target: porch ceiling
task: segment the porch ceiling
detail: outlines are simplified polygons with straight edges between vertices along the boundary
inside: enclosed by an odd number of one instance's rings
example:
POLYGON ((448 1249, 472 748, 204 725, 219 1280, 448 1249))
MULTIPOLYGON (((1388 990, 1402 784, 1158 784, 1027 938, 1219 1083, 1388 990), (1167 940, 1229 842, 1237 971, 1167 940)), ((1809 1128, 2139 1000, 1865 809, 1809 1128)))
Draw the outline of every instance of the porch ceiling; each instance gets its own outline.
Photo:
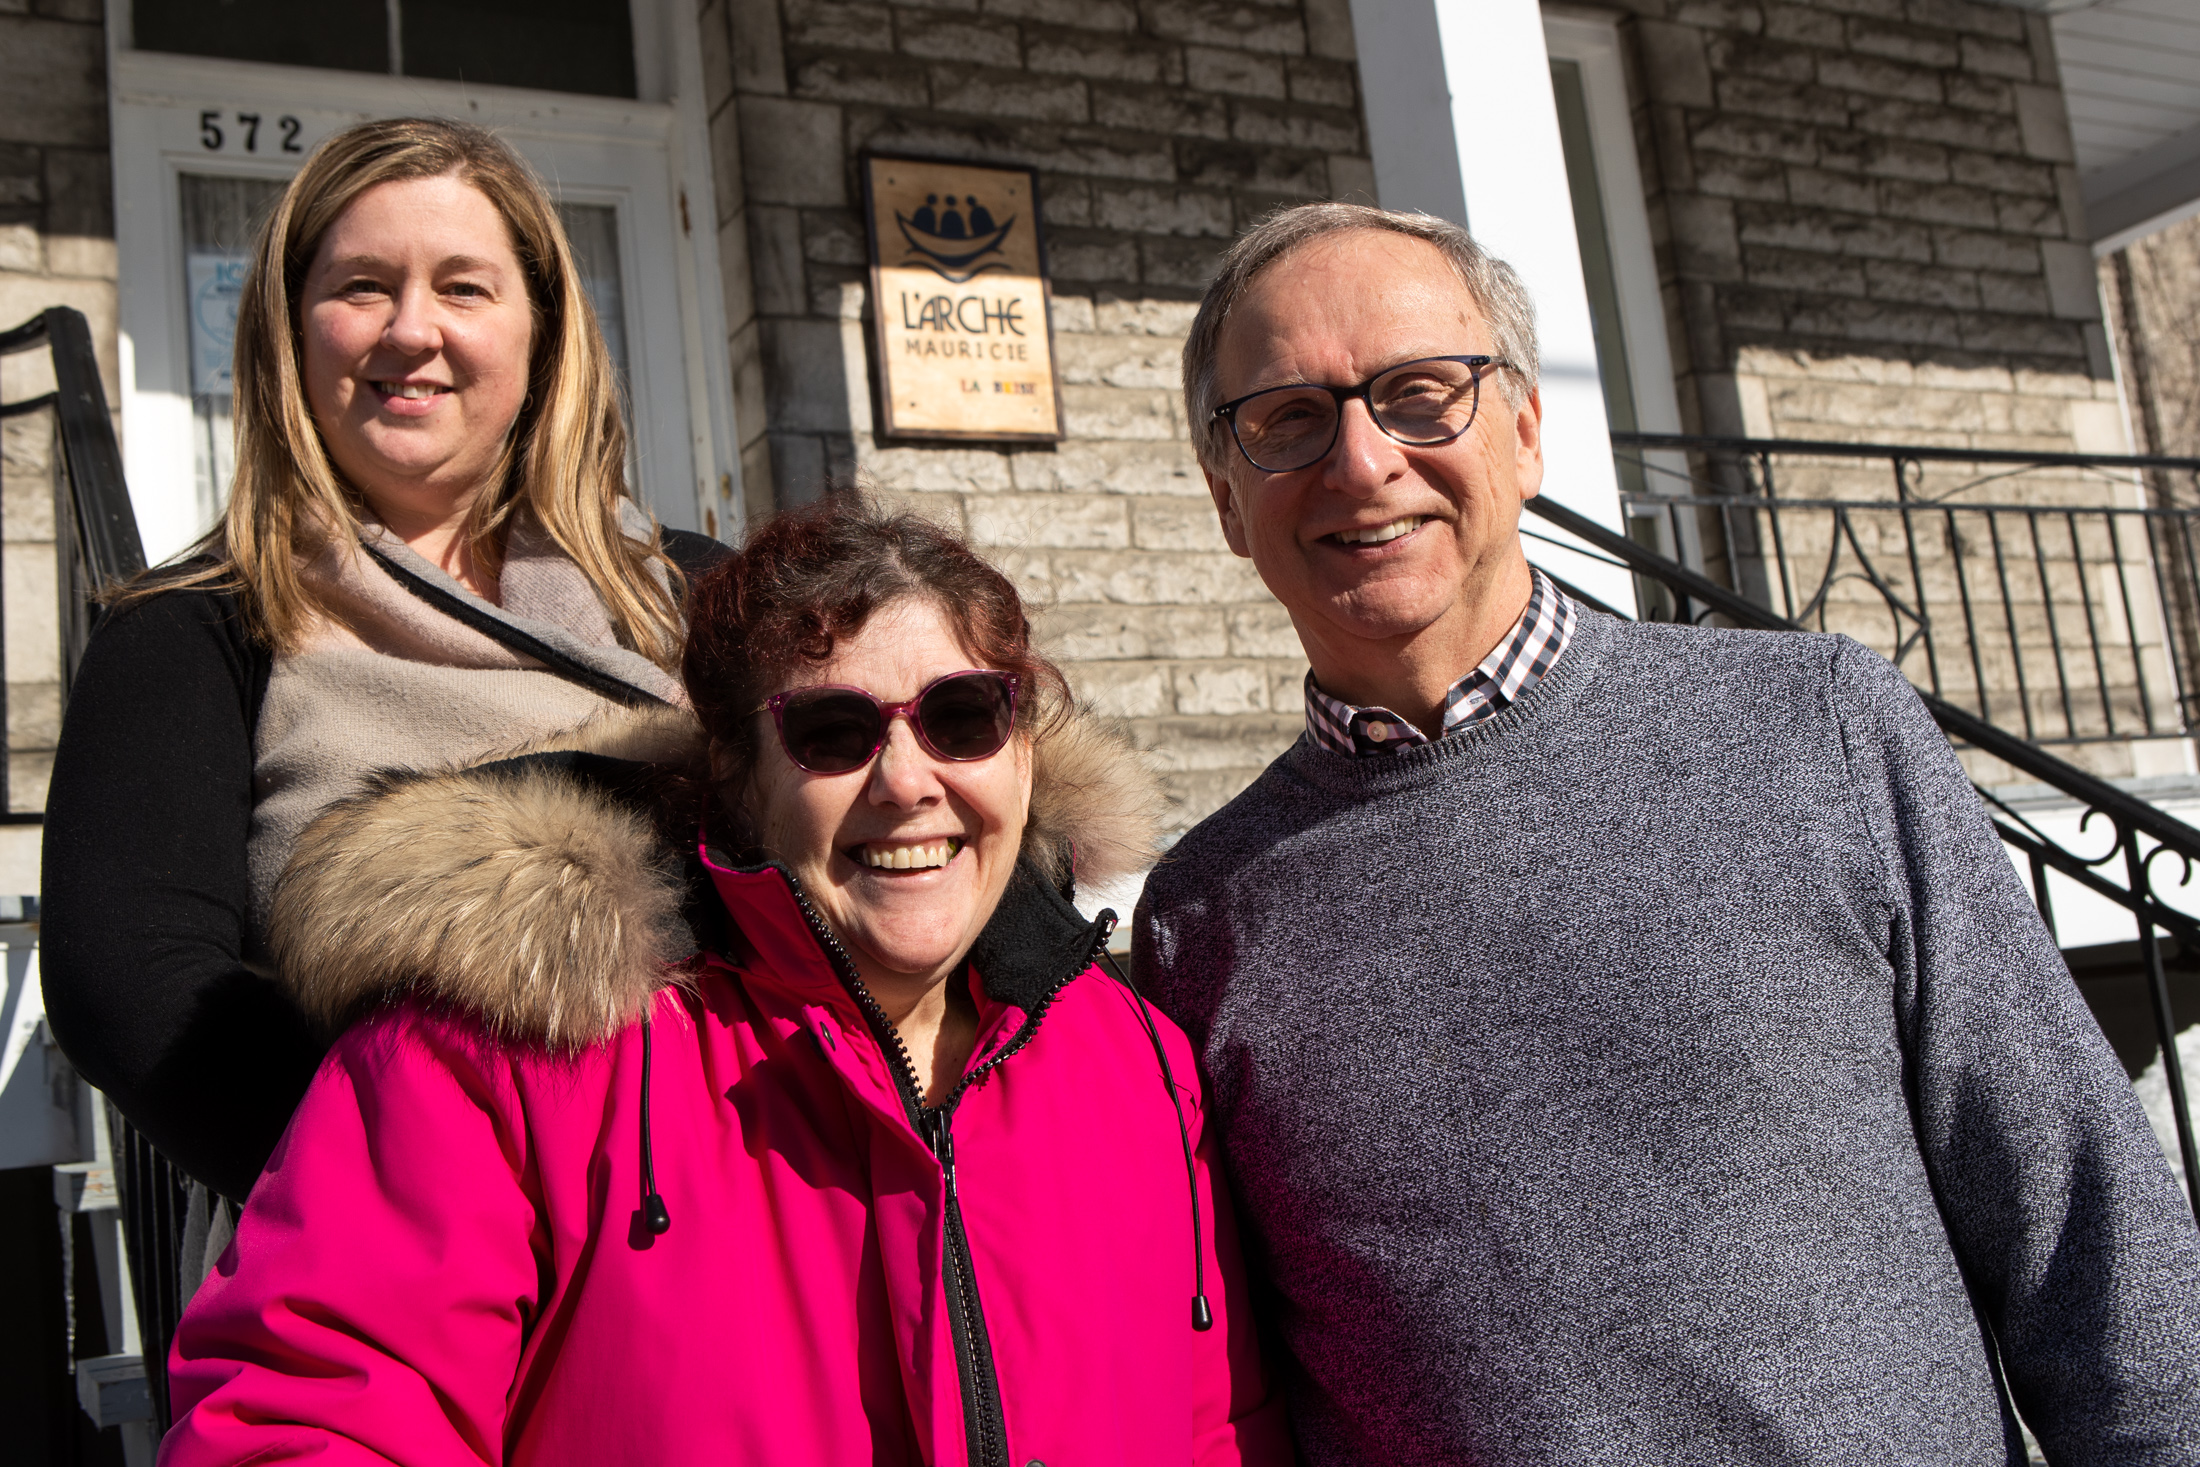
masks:
POLYGON ((2028 8, 2050 9, 2087 215, 2096 251, 2105 252, 2200 210, 2200 0, 2099 0, 2086 5, 2038 4, 2028 8))

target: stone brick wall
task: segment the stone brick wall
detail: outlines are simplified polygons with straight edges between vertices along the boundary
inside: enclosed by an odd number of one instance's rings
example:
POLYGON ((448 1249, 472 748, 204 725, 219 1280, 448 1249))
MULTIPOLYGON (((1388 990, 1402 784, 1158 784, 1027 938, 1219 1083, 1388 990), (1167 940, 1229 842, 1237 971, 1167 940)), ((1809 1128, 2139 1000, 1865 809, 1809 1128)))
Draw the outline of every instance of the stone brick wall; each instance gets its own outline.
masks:
MULTIPOLYGON (((1711 434, 2033 451, 2124 453, 2130 448, 2081 209, 2068 122, 2047 18, 2011 6, 1936 0, 1625 0, 1635 68, 1635 119, 1685 424, 1711 434)), ((2142 703, 2170 720, 2168 659, 2142 536, 2128 536, 2121 569, 2138 588, 2127 627, 2095 667, 2073 628, 2122 623, 2108 600, 2120 559, 2089 521, 2081 567, 2070 535, 2032 534, 2023 515, 2006 522, 2016 541, 1996 547, 1982 518, 1924 524, 1913 560, 1897 519, 1864 515, 1862 539, 1844 546, 1823 623, 1892 654, 1915 623, 1896 624, 1862 571, 1865 559, 1914 606, 1924 597, 1944 664, 1968 671, 1962 581, 1994 615, 1976 625, 1992 717, 2024 733, 2022 699, 2041 728, 2097 734, 2113 706, 2123 727, 2137 727, 2142 703), (2057 676, 2076 658, 2100 707, 2064 709, 2057 676), (2023 555, 2003 577, 1994 557, 2023 555)), ((1912 491, 1954 504, 2135 505, 2138 489, 2126 476, 1925 464, 1912 491)), ((1777 468, 1785 497, 1888 500, 1895 491, 1887 462, 1786 456, 1777 468)), ((2189 770, 2189 745, 2168 741, 2067 746, 2062 752, 2108 776, 2189 770)), ((1832 525, 1794 521, 1785 569, 1807 601, 1835 550, 1832 525)), ((1743 578, 1780 573, 1746 548, 1705 535, 1707 563, 1731 551, 1743 578)), ((1980 695, 1951 672, 1947 694, 1977 709, 1980 695)), ((2014 776, 1974 756, 1974 774, 1996 784, 2014 776)), ((1923 683, 1929 667, 1921 645, 1902 664, 1923 683)))
MULTIPOLYGON (((2137 453, 2185 457, 2200 456, 2200 217, 2187 219, 2135 242, 2099 263, 2103 295, 2122 361, 2137 453)), ((2162 476, 2156 487, 2166 503, 2200 508, 2200 486, 2188 475, 2162 476)))
POLYGON ((1627 0, 1640 78, 1638 126, 1684 415, 1694 430, 1725 434, 2113 452, 2126 446, 2080 208, 2071 142, 2047 18, 2011 7, 1951 0, 1627 0))
POLYGON ((1226 241, 1276 205, 1325 197, 1372 198, 1346 0, 1221 4, 1203 0, 961 0, 957 3, 829 3, 825 0, 711 0, 703 12, 720 93, 712 98, 728 295, 750 512, 810 498, 826 483, 859 475, 963 530, 1017 578, 1081 695, 1129 723, 1161 764, 1186 825, 1225 801, 1297 733, 1303 660, 1287 620, 1248 567, 1226 551, 1182 421, 1177 359, 1194 303, 1226 241), (867 147, 914 155, 1023 164, 1039 169, 1068 441, 1011 450, 882 438, 875 431, 857 155, 867 147))
MULTIPOLYGON (((2190 218, 2159 231, 2098 262, 2106 314, 2116 341, 2136 453, 2180 457, 2200 457, 2200 218, 2190 218)), ((2175 670, 2188 707, 2200 682, 2200 596, 2188 581, 2174 582, 2164 610, 2180 653, 2175 670)), ((2143 476, 2148 497, 2159 507, 2200 510, 2200 471, 2150 471, 2143 476)))
MULTIPOLYGON (((110 404, 118 403, 115 273, 102 6, 98 0, 0 0, 0 328, 17 325, 52 305, 74 306, 89 318, 110 404)), ((0 429, 0 591, 4 597, 8 807, 17 811, 41 809, 58 731, 61 702, 53 502, 55 443, 51 414, 9 418, 0 429)), ((37 827, 0 828, 0 896, 37 892, 37 827)), ((12 402, 39 395, 53 387, 48 358, 38 351, 0 359, 0 396, 12 402)))

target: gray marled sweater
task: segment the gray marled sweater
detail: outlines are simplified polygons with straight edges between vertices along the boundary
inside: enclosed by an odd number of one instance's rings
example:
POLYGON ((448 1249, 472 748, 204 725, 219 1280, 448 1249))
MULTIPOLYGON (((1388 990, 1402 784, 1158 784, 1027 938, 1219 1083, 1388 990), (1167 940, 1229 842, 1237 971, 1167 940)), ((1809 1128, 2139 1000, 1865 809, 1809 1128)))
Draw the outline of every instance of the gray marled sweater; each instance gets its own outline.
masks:
POLYGON ((1149 881, 1136 926, 1140 967, 1203 1054, 1307 1459, 1325 1464, 1981 1464, 2020 1460, 1990 1364, 1996 1340, 2018 1404, 2055 1464, 2200 1463, 2200 1240, 2144 1119, 1945 742, 1897 671, 1847 639, 1626 624, 1585 612, 1573 645, 1539 687, 1490 722, 1402 755, 1354 760, 1300 742, 1184 841, 1149 881))

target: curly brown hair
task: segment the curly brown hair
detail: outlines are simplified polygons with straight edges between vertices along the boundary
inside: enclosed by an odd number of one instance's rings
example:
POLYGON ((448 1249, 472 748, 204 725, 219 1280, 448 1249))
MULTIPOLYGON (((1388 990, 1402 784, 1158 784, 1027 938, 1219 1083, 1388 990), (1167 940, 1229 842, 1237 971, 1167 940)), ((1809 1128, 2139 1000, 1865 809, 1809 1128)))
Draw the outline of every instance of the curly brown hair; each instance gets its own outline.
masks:
POLYGON ((1012 582, 956 535, 918 514, 890 510, 859 491, 843 490, 765 520, 748 535, 740 552, 695 582, 689 597, 683 671, 690 698, 710 741, 713 782, 726 793, 744 789, 759 751, 761 705, 796 667, 826 662, 841 639, 854 635, 879 611, 906 600, 924 598, 938 606, 978 664, 1017 675, 1024 691, 1017 703, 1017 726, 1028 735, 1068 707, 1068 687, 1060 670, 1034 648, 1023 604, 1012 582))

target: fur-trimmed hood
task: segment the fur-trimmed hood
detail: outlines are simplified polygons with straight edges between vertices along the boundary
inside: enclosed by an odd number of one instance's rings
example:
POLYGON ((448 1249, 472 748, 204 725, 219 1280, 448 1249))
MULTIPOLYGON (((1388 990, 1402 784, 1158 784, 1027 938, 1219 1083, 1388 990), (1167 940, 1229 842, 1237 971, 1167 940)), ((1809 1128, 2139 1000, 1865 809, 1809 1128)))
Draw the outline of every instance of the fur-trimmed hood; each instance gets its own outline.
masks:
MULTIPOLYGON (((372 1007, 414 994, 474 1015, 499 1038, 570 1050, 606 1037, 637 1015, 651 992, 682 979, 677 963, 695 949, 682 909, 690 894, 682 815, 691 810, 707 764, 703 731, 685 710, 609 712, 560 740, 468 769, 386 772, 318 818, 302 835, 273 895, 268 942, 281 980, 311 1019, 333 1033, 372 1007)), ((1054 885, 1109 883, 1151 864, 1163 801, 1158 784, 1123 737, 1079 710, 1044 727, 1034 742, 1033 794, 1023 858, 1054 885)))

